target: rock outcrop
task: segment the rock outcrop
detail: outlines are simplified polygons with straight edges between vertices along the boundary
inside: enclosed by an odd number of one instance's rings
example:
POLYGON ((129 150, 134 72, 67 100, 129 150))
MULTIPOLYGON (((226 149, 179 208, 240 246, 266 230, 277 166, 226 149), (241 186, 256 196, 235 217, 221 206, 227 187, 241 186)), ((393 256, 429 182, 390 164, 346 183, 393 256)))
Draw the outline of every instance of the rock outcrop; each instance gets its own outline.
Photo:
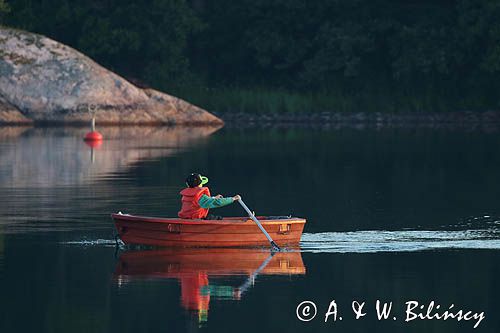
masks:
POLYGON ((150 89, 140 89, 121 77, 99 65, 86 56, 71 48, 41 35, 4 27, 0 27, 0 123, 27 123, 34 122, 63 123, 88 123, 90 119, 87 109, 90 104, 97 107, 96 121, 100 124, 222 124, 222 120, 202 109, 178 98, 150 89))
POLYGON ((17 124, 26 124, 34 122, 22 114, 17 108, 12 105, 0 95, 0 123, 17 124))

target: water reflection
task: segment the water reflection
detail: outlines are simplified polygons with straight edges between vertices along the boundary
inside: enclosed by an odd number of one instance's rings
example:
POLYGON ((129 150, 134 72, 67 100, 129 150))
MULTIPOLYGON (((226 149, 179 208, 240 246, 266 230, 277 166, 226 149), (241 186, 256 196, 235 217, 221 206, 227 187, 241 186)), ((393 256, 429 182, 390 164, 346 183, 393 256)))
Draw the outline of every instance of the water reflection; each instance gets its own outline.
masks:
POLYGON ((1 225, 7 233, 74 230, 80 229, 106 228, 111 225, 107 219, 109 212, 126 207, 134 210, 134 204, 148 211, 147 202, 157 202, 169 197, 170 192, 177 194, 178 186, 156 188, 152 191, 132 184, 123 184, 120 190, 115 189, 117 181, 130 179, 130 170, 146 161, 156 161, 163 157, 172 157, 181 152, 207 143, 207 138, 220 128, 214 127, 104 127, 100 129, 105 139, 100 147, 87 147, 82 138, 89 129, 85 128, 57 127, 44 128, 26 127, 0 127, 0 197, 4 203, 0 207, 1 225), (153 197, 149 200, 142 199, 143 193, 151 193, 153 197))
MULTIPOLYGON (((408 326, 402 321, 379 322, 373 315, 365 320, 346 319, 341 323, 325 323, 321 315, 308 326, 295 319, 295 308, 302 300, 313 300, 324 309, 334 297, 348 311, 353 298, 373 303, 376 299, 394 300, 396 306, 413 299, 474 307, 490 314, 481 332, 500 332, 498 321, 493 314, 498 313, 499 240, 500 155, 498 136, 477 132, 435 130, 312 130, 289 129, 243 130, 227 128, 211 136, 196 128, 190 141, 188 132, 156 128, 102 128, 106 141, 94 151, 95 163, 91 164, 91 151, 82 140, 87 128, 36 128, 0 128, 0 241, 0 293, 5 301, 0 303, 0 332, 186 332, 209 318, 207 332, 224 332, 235 328, 242 332, 315 332, 348 331, 371 332, 471 332, 471 326, 461 323, 423 321, 408 326), (124 252, 117 267, 113 244, 114 226, 108 214, 119 210, 145 216, 175 216, 179 208, 179 191, 186 173, 194 169, 208 173, 213 192, 225 194, 241 193, 257 214, 290 214, 308 217, 301 253, 279 254, 269 259, 269 251, 241 250, 226 256, 224 251, 203 249, 193 252, 124 252), (278 255, 299 257, 281 262, 278 255), (307 265, 307 276, 304 270, 301 255, 307 265)), ((244 213, 235 205, 221 209, 220 215, 237 216, 244 213)))
POLYGON ((98 177, 122 171, 137 162, 173 155, 187 148, 205 142, 206 138, 217 131, 220 127, 104 127, 99 130, 105 138, 100 147, 88 147, 82 139, 88 129, 84 128, 71 128, 52 127, 48 128, 22 127, 2 127, 0 131, 0 185, 12 187, 45 187, 80 184, 95 181, 98 177))
POLYGON ((152 279, 175 279, 179 281, 181 292, 180 300, 183 308, 194 315, 200 325, 208 321, 208 313, 211 301, 228 300, 239 301, 254 284, 258 276, 267 275, 305 275, 306 271, 300 252, 287 252, 271 253, 267 250, 251 249, 216 249, 187 248, 183 249, 171 249, 144 251, 132 251, 121 254, 113 277, 120 288, 137 280, 152 279), (228 277, 245 277, 244 282, 229 283, 228 277))
POLYGON ((3 229, 1 225, 0 226, 0 277, 2 276, 3 270, 4 255, 5 249, 4 251, 5 246, 5 242, 4 238, 3 229))

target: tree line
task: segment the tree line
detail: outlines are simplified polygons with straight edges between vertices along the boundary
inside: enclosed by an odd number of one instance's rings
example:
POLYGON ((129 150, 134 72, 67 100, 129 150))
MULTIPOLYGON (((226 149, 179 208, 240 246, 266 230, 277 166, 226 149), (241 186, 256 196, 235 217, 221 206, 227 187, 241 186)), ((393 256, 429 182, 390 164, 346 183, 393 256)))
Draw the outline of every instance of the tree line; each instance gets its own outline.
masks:
POLYGON ((500 75, 500 1, 494 0, 212 0, 0 0, 1 19, 3 24, 43 34, 76 48, 107 67, 126 77, 157 88, 168 89, 179 85, 217 87, 231 86, 275 88, 302 91, 329 91, 337 88, 356 90, 382 86, 406 89, 455 87, 470 90, 494 90, 500 75))

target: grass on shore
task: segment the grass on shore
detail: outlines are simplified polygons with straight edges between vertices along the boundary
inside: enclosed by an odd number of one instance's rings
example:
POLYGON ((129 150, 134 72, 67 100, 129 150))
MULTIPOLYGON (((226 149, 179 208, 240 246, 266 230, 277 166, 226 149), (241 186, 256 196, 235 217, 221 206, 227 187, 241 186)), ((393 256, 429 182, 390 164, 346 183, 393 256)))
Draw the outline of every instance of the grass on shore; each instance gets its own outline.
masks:
POLYGON ((184 99, 209 111, 221 113, 245 113, 256 114, 279 113, 305 113, 329 111, 338 112, 384 112, 388 113, 427 112, 433 112, 438 113, 468 110, 479 111, 497 109, 500 105, 498 100, 475 94, 468 96, 452 93, 439 95, 433 92, 413 93, 387 90, 383 91, 361 92, 348 94, 341 91, 321 92, 297 92, 279 89, 253 88, 235 88, 231 87, 217 88, 193 87, 172 88, 169 93, 184 99))

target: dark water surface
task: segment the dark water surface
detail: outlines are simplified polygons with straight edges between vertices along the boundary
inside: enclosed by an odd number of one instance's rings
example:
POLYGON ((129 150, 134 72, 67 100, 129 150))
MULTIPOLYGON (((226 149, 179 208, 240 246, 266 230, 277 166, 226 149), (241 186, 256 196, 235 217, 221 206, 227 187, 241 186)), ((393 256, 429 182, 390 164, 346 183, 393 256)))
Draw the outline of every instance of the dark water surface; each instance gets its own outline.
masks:
MULTIPOLYGON (((93 150, 82 141, 86 129, 2 127, 0 135, 0 332, 313 332, 500 332, 500 266, 500 133, 443 129, 265 129, 154 128, 142 127, 102 128, 105 142, 93 150), (109 214, 116 211, 153 216, 175 216, 179 208, 179 191, 187 174, 196 170, 209 176, 212 193, 241 194, 249 207, 262 215, 293 215, 308 218, 300 250, 271 255, 267 249, 236 249, 122 250, 115 254, 114 229, 109 214), (416 320, 405 322, 407 301, 417 301, 426 306, 433 300, 443 310, 484 312, 485 319, 473 330, 476 320, 416 320), (296 308, 304 299, 315 302, 318 316, 306 323, 297 319, 296 308), (394 302, 389 320, 377 320, 375 301, 394 302), (323 321, 331 300, 336 302, 341 319, 323 321), (355 300, 365 303, 366 316, 356 320, 350 304, 355 300)), ((242 208, 235 205, 218 210, 221 215, 243 215, 242 208)))

